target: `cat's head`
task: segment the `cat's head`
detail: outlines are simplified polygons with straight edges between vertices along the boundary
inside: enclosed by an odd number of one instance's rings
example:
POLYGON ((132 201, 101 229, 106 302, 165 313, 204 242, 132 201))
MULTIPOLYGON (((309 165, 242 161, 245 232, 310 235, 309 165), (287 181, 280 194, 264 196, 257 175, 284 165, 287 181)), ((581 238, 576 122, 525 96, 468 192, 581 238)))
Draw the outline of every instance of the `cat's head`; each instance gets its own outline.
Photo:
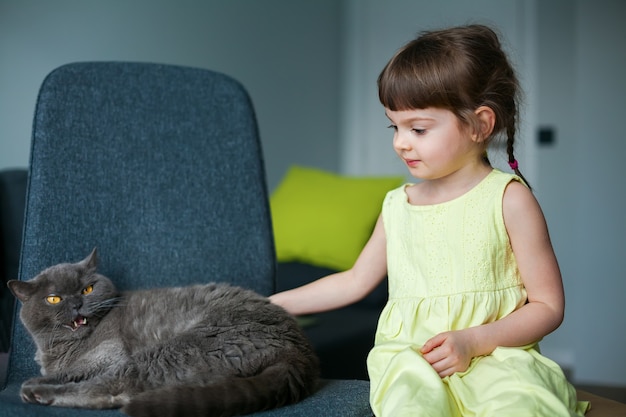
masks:
POLYGON ((114 305, 118 295, 116 288, 110 280, 96 272, 97 262, 97 254, 95 248, 88 257, 78 263, 62 263, 46 269, 29 281, 19 281, 13 280, 8 282, 9 289, 23 305, 20 313, 20 317, 25 326, 35 338, 48 338, 52 337, 56 340, 72 340, 81 338, 91 333, 91 331, 114 305))

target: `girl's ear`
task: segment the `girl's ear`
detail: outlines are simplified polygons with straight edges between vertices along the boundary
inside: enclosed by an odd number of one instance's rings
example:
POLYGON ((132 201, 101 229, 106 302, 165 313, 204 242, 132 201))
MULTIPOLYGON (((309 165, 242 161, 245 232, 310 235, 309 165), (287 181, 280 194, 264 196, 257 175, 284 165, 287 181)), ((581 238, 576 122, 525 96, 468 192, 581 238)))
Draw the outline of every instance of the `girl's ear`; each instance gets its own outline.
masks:
POLYGON ((493 131, 496 119, 495 112, 490 107, 486 106, 481 106, 475 110, 475 114, 478 120, 478 131, 474 132, 472 136, 472 140, 476 142, 482 142, 488 138, 493 131))

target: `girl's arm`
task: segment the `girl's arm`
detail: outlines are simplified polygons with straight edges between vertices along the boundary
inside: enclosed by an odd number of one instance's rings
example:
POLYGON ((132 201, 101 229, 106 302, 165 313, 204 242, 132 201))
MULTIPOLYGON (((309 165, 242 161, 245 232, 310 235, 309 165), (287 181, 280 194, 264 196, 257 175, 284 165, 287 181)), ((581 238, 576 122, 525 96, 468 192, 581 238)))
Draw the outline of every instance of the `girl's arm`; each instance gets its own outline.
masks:
POLYGON ((503 214, 505 224, 522 279, 528 295, 528 303, 509 315, 495 322, 455 332, 442 333, 429 340, 421 349, 424 356, 442 377, 460 371, 466 370, 472 357, 489 354, 498 346, 514 347, 527 345, 536 342, 554 330, 561 324, 564 314, 564 294, 560 270, 551 244, 545 219, 538 203, 528 188, 517 182, 512 182, 505 191, 503 202, 503 214))
POLYGON ((308 314, 336 309, 353 303, 360 300, 376 288, 386 275, 386 241, 382 219, 379 215, 373 233, 351 269, 324 277, 298 288, 275 294, 269 297, 272 302, 283 307, 290 313, 294 315, 308 314))

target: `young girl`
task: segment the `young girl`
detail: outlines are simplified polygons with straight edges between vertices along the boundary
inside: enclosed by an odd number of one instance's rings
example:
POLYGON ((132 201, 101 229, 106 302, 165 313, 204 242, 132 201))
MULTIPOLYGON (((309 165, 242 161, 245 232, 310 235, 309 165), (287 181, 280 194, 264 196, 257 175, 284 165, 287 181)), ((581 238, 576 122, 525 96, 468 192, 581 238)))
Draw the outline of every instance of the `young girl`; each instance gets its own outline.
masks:
POLYGON ((351 269, 321 279, 303 287, 273 295, 271 300, 296 315, 335 309, 362 299, 388 275, 389 301, 380 316, 374 347, 368 358, 372 409, 378 417, 425 416, 510 416, 549 417, 583 415, 589 404, 577 401, 575 392, 557 364, 539 354, 537 342, 560 325, 565 310, 562 280, 541 209, 522 177, 514 153, 517 111, 518 82, 495 33, 487 27, 475 25, 425 33, 402 48, 388 63, 378 78, 379 97, 393 130, 393 148, 413 176, 423 180, 388 192, 372 236, 351 269), (509 164, 517 175, 507 174, 492 168, 486 156, 487 145, 501 134, 506 137, 509 164))

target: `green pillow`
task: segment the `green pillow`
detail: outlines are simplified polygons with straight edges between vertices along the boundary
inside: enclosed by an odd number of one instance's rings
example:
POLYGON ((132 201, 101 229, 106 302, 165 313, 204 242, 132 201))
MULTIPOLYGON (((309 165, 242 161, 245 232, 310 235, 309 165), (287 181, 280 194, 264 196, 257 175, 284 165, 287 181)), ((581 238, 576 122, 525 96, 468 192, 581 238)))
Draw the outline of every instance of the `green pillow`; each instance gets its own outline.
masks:
POLYGON ((292 166, 271 196, 270 201, 278 262, 296 261, 338 270, 345 270, 351 268, 370 235, 380 212, 386 192, 403 184, 404 177, 346 177, 317 169, 292 166))

